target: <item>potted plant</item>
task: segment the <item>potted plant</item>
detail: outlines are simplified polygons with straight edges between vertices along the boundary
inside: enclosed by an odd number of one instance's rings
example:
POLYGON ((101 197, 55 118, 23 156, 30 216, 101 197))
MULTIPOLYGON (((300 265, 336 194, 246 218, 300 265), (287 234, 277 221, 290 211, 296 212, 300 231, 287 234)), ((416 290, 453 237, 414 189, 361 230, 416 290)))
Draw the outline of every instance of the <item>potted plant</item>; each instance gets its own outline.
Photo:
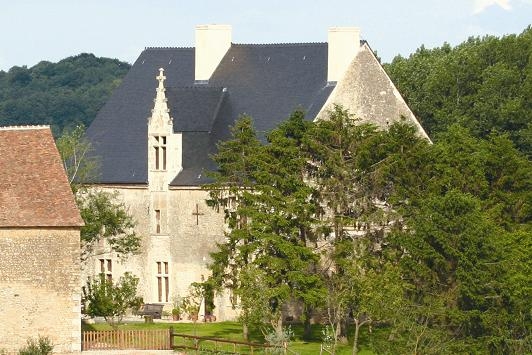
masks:
POLYGON ((181 319, 181 312, 184 308, 184 301, 178 294, 173 300, 173 307, 171 311, 173 321, 177 321, 181 319))
POLYGON ((177 321, 181 319, 180 317, 180 313, 181 313, 179 308, 173 308, 171 312, 172 312, 172 320, 177 321))

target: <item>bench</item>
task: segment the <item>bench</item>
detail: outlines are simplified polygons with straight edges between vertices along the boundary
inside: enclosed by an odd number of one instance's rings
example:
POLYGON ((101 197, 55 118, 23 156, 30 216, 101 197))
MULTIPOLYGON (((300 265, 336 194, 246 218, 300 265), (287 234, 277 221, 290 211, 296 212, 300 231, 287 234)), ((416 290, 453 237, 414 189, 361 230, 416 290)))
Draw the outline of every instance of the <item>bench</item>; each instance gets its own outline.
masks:
POLYGON ((163 307, 163 305, 159 304, 143 304, 140 308, 137 315, 144 316, 146 320, 147 319, 151 318, 152 319, 161 319, 163 307))

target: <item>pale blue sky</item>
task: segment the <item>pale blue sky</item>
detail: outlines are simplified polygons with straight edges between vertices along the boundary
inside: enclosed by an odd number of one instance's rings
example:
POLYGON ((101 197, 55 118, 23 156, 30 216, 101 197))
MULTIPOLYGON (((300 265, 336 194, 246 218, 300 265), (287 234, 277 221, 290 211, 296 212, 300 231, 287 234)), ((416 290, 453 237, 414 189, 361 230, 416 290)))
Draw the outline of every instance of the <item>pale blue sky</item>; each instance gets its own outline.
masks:
POLYGON ((215 23, 233 25, 233 43, 323 42, 327 41, 327 29, 331 26, 357 26, 361 28, 361 35, 386 63, 398 54, 407 56, 422 44, 429 48, 439 46, 445 41, 455 45, 473 35, 521 33, 532 21, 532 0, 285 0, 244 1, 240 0, 59 0, 0 0, 0 70, 6 70, 15 65, 33 66, 41 60, 55 61, 84 52, 127 61, 132 63, 146 46, 194 46, 194 25, 215 23))

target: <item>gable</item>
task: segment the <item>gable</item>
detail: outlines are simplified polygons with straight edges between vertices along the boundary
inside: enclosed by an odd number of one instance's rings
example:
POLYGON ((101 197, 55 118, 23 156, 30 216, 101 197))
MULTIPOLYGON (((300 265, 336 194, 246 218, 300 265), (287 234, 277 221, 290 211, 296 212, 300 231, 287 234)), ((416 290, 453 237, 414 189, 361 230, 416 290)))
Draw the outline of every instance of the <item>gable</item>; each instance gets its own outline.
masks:
POLYGON ((395 121, 403 118, 415 126, 422 137, 430 139, 400 94, 376 58, 366 42, 349 66, 343 78, 338 84, 319 113, 316 119, 324 119, 334 103, 341 105, 362 122, 372 123, 384 129, 395 121))

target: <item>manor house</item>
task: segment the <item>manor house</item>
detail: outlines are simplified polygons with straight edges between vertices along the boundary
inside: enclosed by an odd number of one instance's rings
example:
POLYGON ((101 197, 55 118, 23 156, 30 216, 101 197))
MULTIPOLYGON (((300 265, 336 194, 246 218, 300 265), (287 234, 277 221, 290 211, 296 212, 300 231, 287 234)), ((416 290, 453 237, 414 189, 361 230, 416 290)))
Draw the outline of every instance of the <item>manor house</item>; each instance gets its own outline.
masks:
MULTIPOLYGON (((296 109, 304 110, 308 120, 322 119, 334 104, 340 104, 364 122, 372 122, 384 129, 395 120, 404 117, 417 127, 421 136, 426 134, 379 63, 368 43, 360 39, 359 29, 352 27, 334 27, 329 29, 327 43, 238 44, 232 42, 231 27, 226 25, 202 25, 195 28, 195 48, 146 48, 87 130, 87 136, 94 147, 94 154, 100 158, 101 170, 97 184, 99 188, 118 192, 137 222, 137 233, 143 236, 142 252, 121 263, 120 256, 103 250, 86 264, 86 273, 103 273, 116 278, 128 270, 140 278, 140 289, 146 303, 171 304, 175 296, 186 296, 188 285, 208 278, 209 255, 224 238, 223 216, 205 205, 207 194, 200 186, 209 181, 205 172, 216 168, 208 156, 216 151, 216 143, 231 136, 229 128, 241 114, 250 115, 259 134, 264 134, 275 127, 296 109)), ((220 320, 234 318, 234 312, 226 294, 214 297, 214 309, 207 309, 220 320)))

